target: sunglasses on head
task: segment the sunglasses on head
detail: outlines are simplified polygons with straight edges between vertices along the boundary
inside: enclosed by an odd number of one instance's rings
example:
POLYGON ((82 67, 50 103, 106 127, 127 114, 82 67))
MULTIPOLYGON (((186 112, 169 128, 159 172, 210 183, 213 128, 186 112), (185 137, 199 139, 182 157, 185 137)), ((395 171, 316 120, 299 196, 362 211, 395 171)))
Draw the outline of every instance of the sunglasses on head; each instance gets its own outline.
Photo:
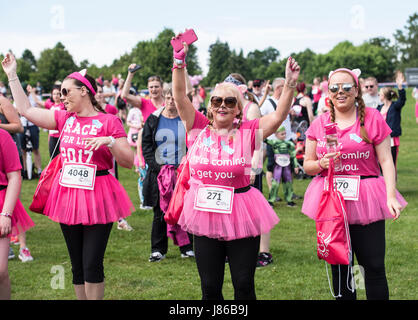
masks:
POLYGON ((235 107, 237 103, 237 98, 233 97, 226 97, 224 98, 216 96, 213 96, 210 101, 211 101, 211 107, 216 109, 220 108, 223 102, 224 102, 224 106, 231 109, 235 108, 235 107))
POLYGON ((354 86, 354 84, 348 83, 344 83, 340 84, 334 84, 329 86, 329 90, 333 93, 339 92, 338 91, 341 87, 345 92, 349 92, 354 86))
POLYGON ((83 87, 75 87, 70 89, 62 88, 61 91, 61 97, 65 97, 70 93, 72 89, 80 89, 83 87))
POLYGON ((370 88, 371 90, 374 86, 375 85, 371 85, 367 86, 366 84, 365 88, 368 89, 370 88))

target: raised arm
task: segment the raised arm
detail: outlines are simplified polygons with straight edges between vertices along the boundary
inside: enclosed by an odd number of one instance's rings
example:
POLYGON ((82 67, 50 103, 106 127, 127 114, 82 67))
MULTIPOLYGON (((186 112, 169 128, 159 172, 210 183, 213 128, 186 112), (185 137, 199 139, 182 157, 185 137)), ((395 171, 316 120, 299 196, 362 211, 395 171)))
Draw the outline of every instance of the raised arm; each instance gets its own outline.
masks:
POLYGON ((142 107, 141 99, 138 97, 129 93, 129 91, 131 87, 131 83, 135 72, 130 72, 129 69, 136 67, 136 64, 131 64, 128 69, 128 74, 121 92, 121 97, 122 99, 126 99, 127 102, 133 106, 140 108, 142 107))
POLYGON ((18 113, 17 112, 11 103, 8 99, 0 96, 0 112, 4 114, 5 117, 9 123, 5 124, 6 123, 0 123, 0 128, 5 130, 9 132, 10 133, 23 133, 23 127, 21 124, 18 113))
POLYGON ((31 106, 29 100, 24 91, 17 75, 17 65, 15 57, 11 53, 7 53, 5 58, 3 59, 2 64, 3 69, 8 77, 9 81, 9 84, 18 112, 23 116, 36 125, 48 129, 56 129, 56 123, 53 111, 39 108, 35 108, 31 106))
POLYGON ((268 94, 270 90, 270 80, 267 80, 265 87, 264 93, 262 98, 259 103, 260 108, 261 107, 267 98, 268 94))
POLYGON ((195 109, 193 105, 187 95, 187 89, 185 77, 185 72, 184 68, 186 55, 187 55, 188 47, 186 43, 183 43, 184 48, 178 53, 174 53, 175 65, 173 69, 172 76, 172 85, 173 95, 179 115, 185 126, 187 133, 192 129, 195 117, 195 109), (181 59, 182 63, 179 63, 181 59))
POLYGON ((260 119, 259 126, 263 131, 263 140, 275 132, 286 118, 289 112, 293 99, 294 95, 294 91, 298 77, 300 72, 300 68, 297 62, 293 58, 289 57, 286 66, 286 79, 282 94, 277 104, 276 111, 264 116, 260 119))

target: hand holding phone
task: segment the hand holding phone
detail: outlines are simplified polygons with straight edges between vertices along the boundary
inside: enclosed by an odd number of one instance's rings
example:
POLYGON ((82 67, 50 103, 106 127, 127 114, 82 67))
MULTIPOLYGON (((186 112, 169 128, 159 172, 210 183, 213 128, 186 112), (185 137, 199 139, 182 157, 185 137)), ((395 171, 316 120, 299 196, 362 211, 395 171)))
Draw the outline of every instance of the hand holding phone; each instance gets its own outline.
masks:
POLYGON ((131 73, 133 73, 142 68, 142 66, 138 64, 133 67, 128 68, 128 71, 131 73))
POLYGON ((187 45, 189 45, 193 43, 198 40, 197 36, 194 31, 193 29, 189 29, 175 38, 171 40, 171 44, 173 48, 176 52, 179 52, 182 48, 183 50, 183 42, 186 42, 187 45))

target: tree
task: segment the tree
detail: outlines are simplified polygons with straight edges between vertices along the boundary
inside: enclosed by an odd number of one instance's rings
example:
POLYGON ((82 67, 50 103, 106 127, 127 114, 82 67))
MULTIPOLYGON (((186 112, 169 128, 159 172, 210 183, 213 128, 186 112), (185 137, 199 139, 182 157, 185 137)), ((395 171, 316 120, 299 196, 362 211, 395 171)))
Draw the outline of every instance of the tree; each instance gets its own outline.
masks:
POLYGON ((418 13, 416 12, 408 18, 407 24, 404 28, 404 31, 400 30, 396 30, 394 36, 396 41, 396 45, 400 60, 399 65, 400 68, 413 67, 418 67, 418 13))
POLYGON ((223 81, 229 73, 229 67, 228 65, 230 61, 231 53, 229 46, 227 42, 223 43, 218 39, 214 44, 210 45, 209 50, 210 57, 209 60, 209 70, 207 75, 204 80, 203 84, 207 86, 212 86, 218 83, 223 81))
POLYGON ((272 47, 269 47, 261 51, 257 50, 248 53, 247 58, 249 67, 251 71, 250 77, 253 79, 257 78, 264 79, 266 74, 267 69, 272 62, 277 62, 278 57, 279 59, 280 54, 278 50, 272 47))
POLYGON ((71 55, 65 48, 61 42, 58 42, 54 48, 50 49, 46 49, 40 53, 40 57, 37 62, 38 71, 36 75, 37 79, 42 85, 46 91, 50 91, 56 80, 63 81, 66 76, 73 72, 78 70, 77 64, 76 66, 71 55))

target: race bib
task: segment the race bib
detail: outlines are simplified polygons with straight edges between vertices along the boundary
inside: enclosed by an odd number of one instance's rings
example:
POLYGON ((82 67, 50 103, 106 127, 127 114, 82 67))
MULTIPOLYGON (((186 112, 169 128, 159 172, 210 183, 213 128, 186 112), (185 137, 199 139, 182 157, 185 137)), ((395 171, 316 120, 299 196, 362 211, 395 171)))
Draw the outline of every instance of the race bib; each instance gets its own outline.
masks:
POLYGON ((97 166, 93 164, 69 163, 68 162, 63 164, 60 179, 59 181, 60 185, 71 188, 76 188, 83 189, 92 190, 94 189, 96 174, 97 166))
POLYGON ((198 188, 195 198, 194 205, 194 210, 207 211, 227 214, 231 214, 232 210, 234 195, 234 188, 232 187, 211 185, 203 185, 198 188))
MULTIPOLYGON (((348 175, 336 175, 338 176, 334 176, 334 187, 339 191, 340 191, 343 196, 344 199, 347 200, 358 201, 360 184, 360 176, 348 175)), ((328 178, 326 177, 325 176, 324 186, 324 190, 328 190, 328 181, 327 183, 328 178)))
POLYGON ((286 154, 276 154, 275 156, 275 160, 276 164, 277 164, 282 167, 287 167, 290 163, 290 155, 286 154))

